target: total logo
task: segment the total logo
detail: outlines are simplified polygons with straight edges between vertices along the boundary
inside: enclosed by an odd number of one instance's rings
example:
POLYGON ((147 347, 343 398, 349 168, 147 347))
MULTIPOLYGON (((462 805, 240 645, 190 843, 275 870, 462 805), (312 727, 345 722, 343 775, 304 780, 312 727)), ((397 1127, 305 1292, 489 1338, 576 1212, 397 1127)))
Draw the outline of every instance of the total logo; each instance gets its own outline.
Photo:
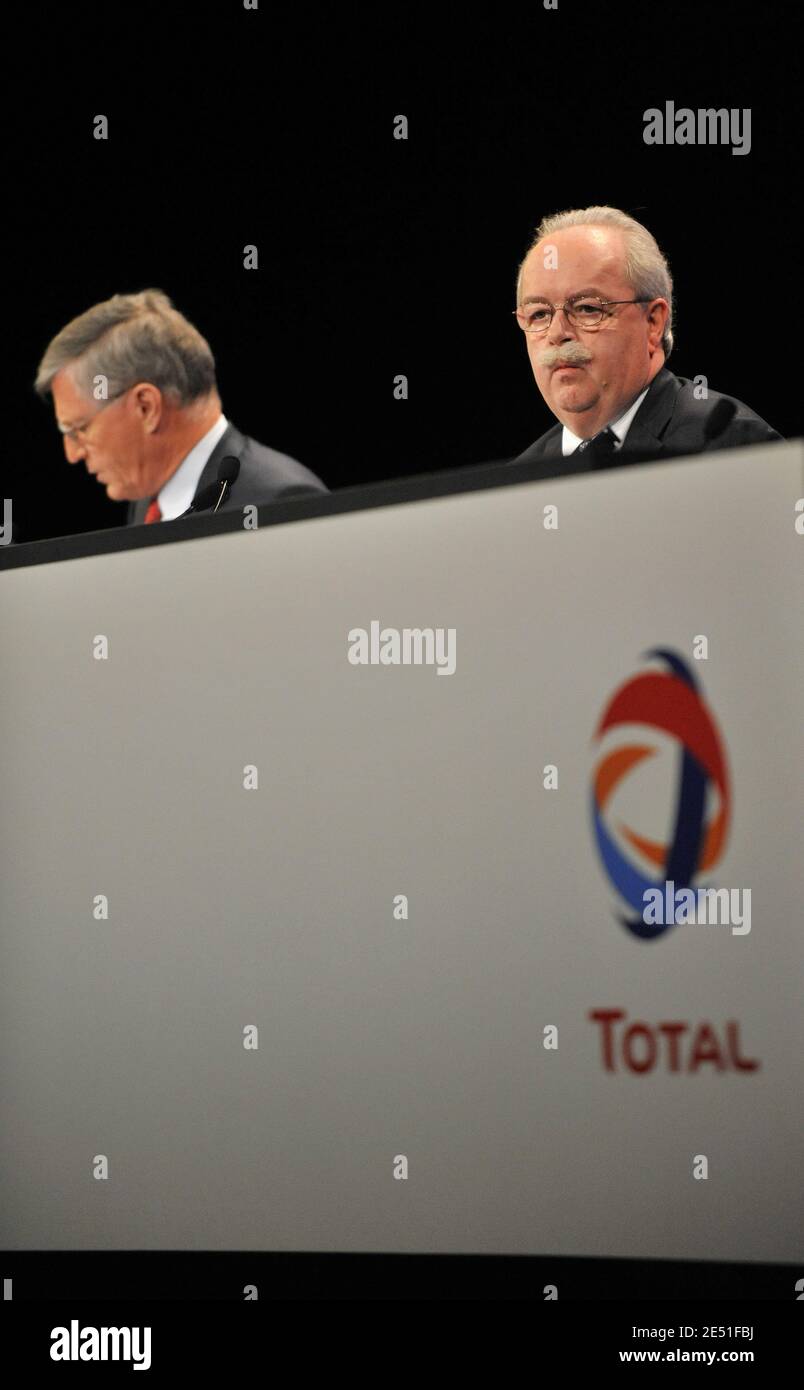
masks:
MULTIPOLYGON (((681 656, 667 649, 653 649, 644 655, 666 669, 646 671, 629 679, 611 695, 595 731, 595 743, 606 738, 607 748, 599 755, 592 782, 592 818, 598 851, 610 882, 634 914, 618 918, 629 933, 642 940, 654 940, 675 924, 674 915, 667 914, 664 921, 646 921, 643 911, 647 893, 664 892, 671 881, 682 890, 690 888, 697 875, 712 868, 721 858, 727 839, 731 813, 731 795, 724 746, 695 676, 681 656), (640 764, 657 754, 657 738, 676 742, 680 753, 671 809, 671 830, 666 842, 634 828, 621 818, 612 825, 615 792, 640 764), (611 747, 611 732, 627 727, 630 741, 611 747), (652 741, 634 733, 635 728, 651 731, 652 741)), ((731 1018, 721 1025, 706 1021, 695 1023, 679 1018, 659 1022, 629 1021, 623 1007, 590 1009, 587 1019, 599 1027, 601 1067, 606 1072, 650 1073, 656 1070, 686 1074, 722 1072, 756 1073, 762 1063, 742 1050, 739 1021, 731 1018)))
POLYGON ((616 1072, 620 1061, 626 1070, 636 1073, 649 1073, 657 1067, 671 1073, 696 1073, 703 1067, 715 1071, 755 1072, 762 1065, 758 1060, 744 1055, 741 1046, 739 1021, 729 1019, 720 1031, 713 1023, 701 1022, 695 1025, 683 1020, 670 1020, 651 1025, 639 1019, 624 1026, 627 1015, 623 1008, 599 1008, 589 1011, 589 1020, 600 1025, 601 1060, 604 1071, 616 1072))
POLYGON ((717 864, 726 844, 731 812, 731 799, 727 766, 722 742, 695 675, 679 654, 665 649, 647 651, 646 658, 661 662, 667 669, 646 671, 628 680, 609 699, 594 735, 595 743, 622 726, 641 727, 654 733, 653 743, 643 738, 608 749, 598 760, 592 782, 592 817, 597 847, 610 882, 635 915, 619 917, 623 926, 638 939, 653 940, 674 926, 674 919, 645 922, 643 911, 647 893, 664 892, 669 880, 681 891, 690 888, 696 876, 717 864), (624 780, 645 760, 656 756, 656 733, 676 741, 680 750, 673 826, 666 844, 621 822, 615 827, 610 824, 612 799, 624 780), (715 803, 707 824, 707 796, 715 803))

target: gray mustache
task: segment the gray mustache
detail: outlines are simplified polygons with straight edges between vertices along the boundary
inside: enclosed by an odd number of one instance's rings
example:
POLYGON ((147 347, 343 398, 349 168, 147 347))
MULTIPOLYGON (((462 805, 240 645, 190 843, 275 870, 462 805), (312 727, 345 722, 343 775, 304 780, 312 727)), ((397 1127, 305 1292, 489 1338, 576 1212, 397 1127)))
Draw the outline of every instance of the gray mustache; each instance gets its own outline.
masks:
POLYGON ((545 348, 538 356, 539 365, 547 367, 553 367, 558 364, 577 365, 582 365, 592 360, 592 354, 579 344, 569 343, 559 348, 545 348))

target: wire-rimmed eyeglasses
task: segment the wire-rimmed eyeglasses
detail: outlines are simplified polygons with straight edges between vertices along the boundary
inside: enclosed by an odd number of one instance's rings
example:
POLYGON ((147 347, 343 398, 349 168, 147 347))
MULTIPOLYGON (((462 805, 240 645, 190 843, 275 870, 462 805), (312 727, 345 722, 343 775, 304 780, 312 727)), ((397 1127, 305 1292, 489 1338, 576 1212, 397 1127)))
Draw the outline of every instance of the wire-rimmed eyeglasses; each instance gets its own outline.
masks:
POLYGON ((520 327, 527 333, 543 333, 548 330, 555 312, 561 309, 572 326, 588 329, 596 329, 608 315, 609 306, 648 303, 652 302, 652 297, 643 297, 620 301, 607 301, 591 295, 572 296, 562 305, 554 306, 548 301, 540 301, 530 304, 519 305, 513 312, 520 327))

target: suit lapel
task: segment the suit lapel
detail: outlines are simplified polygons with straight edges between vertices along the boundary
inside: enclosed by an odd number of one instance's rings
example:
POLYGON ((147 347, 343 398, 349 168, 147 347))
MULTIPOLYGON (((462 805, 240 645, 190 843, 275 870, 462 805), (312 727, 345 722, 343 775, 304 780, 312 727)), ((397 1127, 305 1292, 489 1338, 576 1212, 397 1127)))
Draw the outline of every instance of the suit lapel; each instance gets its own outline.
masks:
POLYGON ((634 417, 622 447, 625 452, 637 452, 649 456, 658 456, 662 451, 662 438, 674 411, 677 391, 677 380, 666 368, 662 368, 651 384, 645 399, 634 417))

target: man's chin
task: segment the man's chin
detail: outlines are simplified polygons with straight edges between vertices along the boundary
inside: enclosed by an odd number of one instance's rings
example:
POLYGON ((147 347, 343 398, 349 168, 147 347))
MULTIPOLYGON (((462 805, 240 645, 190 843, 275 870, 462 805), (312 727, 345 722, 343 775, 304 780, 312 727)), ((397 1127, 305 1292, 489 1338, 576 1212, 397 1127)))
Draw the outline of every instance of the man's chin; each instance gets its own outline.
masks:
POLYGON ((101 482, 101 485, 104 489, 109 500, 116 502, 121 501, 129 501, 125 491, 125 485, 111 481, 107 483, 101 482))
POLYGON ((559 417, 563 414, 577 415, 592 410, 597 406, 599 398, 595 395, 584 395, 576 394, 574 390, 571 388, 554 396, 552 401, 548 402, 553 413, 559 417))
POLYGON ((555 415, 561 410, 575 412, 593 409, 599 400, 600 392, 596 385, 582 368, 562 375, 551 374, 546 385, 548 389, 542 392, 548 405, 555 415))

